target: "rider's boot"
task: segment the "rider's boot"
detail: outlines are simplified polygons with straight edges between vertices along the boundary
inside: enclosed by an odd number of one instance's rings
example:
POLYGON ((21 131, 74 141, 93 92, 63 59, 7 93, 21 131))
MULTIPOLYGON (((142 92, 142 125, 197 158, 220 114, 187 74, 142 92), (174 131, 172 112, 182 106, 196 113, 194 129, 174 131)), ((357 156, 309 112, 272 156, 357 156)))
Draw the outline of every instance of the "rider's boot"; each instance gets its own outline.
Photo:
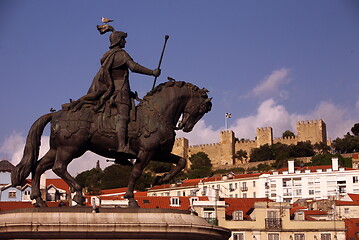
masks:
POLYGON ((127 136, 127 120, 123 119, 119 119, 117 123, 117 128, 118 146, 118 152, 126 152, 127 148, 126 142, 127 136))
MULTIPOLYGON (((119 119, 117 123, 117 129, 118 145, 118 149, 117 151, 121 153, 132 154, 130 155, 136 156, 136 155, 132 150, 126 140, 127 138, 127 120, 123 119, 119 119)), ((115 162, 124 165, 134 165, 127 159, 129 158, 118 157, 120 158, 116 158, 115 162)))

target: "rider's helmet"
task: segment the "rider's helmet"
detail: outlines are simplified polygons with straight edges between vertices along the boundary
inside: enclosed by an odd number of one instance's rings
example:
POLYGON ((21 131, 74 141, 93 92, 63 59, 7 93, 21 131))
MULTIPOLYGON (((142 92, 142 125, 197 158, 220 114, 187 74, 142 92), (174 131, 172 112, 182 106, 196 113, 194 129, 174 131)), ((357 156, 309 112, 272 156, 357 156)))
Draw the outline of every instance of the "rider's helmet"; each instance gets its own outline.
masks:
POLYGON ((121 40, 122 38, 126 38, 127 37, 127 33, 120 31, 113 31, 111 35, 110 36, 110 48, 112 48, 118 44, 121 40))

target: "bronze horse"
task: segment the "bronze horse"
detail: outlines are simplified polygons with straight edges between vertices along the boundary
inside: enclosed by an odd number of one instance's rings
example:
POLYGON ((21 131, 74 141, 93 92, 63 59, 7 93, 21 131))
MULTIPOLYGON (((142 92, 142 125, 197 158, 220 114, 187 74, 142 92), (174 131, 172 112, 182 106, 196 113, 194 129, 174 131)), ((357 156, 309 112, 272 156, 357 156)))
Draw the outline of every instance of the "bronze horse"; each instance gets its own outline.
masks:
MULTIPOLYGON (((21 161, 12 172, 12 186, 18 186, 32 171, 32 188, 31 199, 35 200, 35 206, 46 207, 46 203, 42 199, 39 187, 40 177, 46 170, 51 169, 71 187, 72 191, 76 192, 73 200, 79 204, 83 204, 84 200, 81 187, 69 173, 66 168, 72 160, 81 156, 88 150, 108 158, 125 159, 132 156, 117 152, 116 115, 108 111, 96 112, 92 109, 96 106, 86 103, 79 111, 64 110, 47 114, 39 118, 32 126, 28 134, 23 156, 21 161), (38 161, 40 141, 43 130, 51 120, 50 150, 38 161)), ((191 83, 181 82, 166 82, 158 86, 146 95, 142 101, 136 106, 132 121, 129 123, 128 140, 136 160, 133 167, 125 196, 129 201, 129 207, 139 207, 133 196, 134 187, 142 172, 150 160, 162 162, 170 162, 176 164, 169 172, 156 180, 156 184, 161 184, 171 179, 185 167, 186 163, 185 159, 171 153, 175 138, 175 130, 181 129, 185 132, 190 132, 198 121, 206 113, 211 110, 211 98, 208 98, 206 89, 201 89, 191 83), (183 117, 181 123, 177 126, 181 114, 183 117)))

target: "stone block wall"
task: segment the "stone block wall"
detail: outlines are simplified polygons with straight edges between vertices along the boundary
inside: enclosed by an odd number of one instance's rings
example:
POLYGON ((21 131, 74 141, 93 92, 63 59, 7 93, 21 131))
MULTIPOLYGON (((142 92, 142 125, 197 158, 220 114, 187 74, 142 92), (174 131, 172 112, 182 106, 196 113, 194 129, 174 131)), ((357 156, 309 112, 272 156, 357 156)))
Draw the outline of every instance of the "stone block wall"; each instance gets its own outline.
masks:
MULTIPOLYGON (((238 150, 246 150, 248 157, 253 149, 261 146, 265 144, 271 145, 277 143, 288 144, 286 145, 296 144, 300 141, 309 141, 313 144, 320 142, 328 143, 327 137, 326 126, 323 120, 312 120, 308 121, 303 121, 297 122, 297 135, 293 137, 277 138, 273 138, 273 131, 272 127, 264 127, 256 129, 256 140, 236 140, 234 132, 231 130, 220 131, 220 142, 216 143, 190 146, 188 140, 184 138, 176 139, 173 149, 173 153, 184 157, 188 160, 191 155, 200 152, 204 152, 208 155, 212 162, 213 169, 236 167, 246 167, 247 162, 239 162, 233 157, 238 150)), ((188 162, 187 167, 191 164, 188 162)))

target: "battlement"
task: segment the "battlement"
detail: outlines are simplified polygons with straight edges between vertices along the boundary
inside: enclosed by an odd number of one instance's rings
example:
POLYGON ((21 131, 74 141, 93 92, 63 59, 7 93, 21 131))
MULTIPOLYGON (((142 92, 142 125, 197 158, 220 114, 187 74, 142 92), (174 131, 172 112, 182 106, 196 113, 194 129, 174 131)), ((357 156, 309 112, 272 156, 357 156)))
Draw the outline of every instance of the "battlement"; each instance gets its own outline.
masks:
POLYGON ((236 140, 236 143, 256 143, 256 140, 253 140, 246 139, 242 140, 236 140))
POLYGON ((272 129, 272 127, 259 127, 255 129, 258 131, 271 131, 272 129))
POLYGON ((314 124, 318 124, 318 123, 322 124, 324 123, 322 119, 318 119, 320 120, 309 120, 299 121, 298 120, 297 125, 303 125, 314 124))
POLYGON ((193 145, 189 146, 189 149, 198 148, 209 147, 218 146, 222 145, 219 143, 208 143, 210 144, 205 144, 193 145))
POLYGON ((291 136, 287 137, 276 137, 275 136, 274 141, 287 140, 293 140, 298 139, 298 136, 291 136))

